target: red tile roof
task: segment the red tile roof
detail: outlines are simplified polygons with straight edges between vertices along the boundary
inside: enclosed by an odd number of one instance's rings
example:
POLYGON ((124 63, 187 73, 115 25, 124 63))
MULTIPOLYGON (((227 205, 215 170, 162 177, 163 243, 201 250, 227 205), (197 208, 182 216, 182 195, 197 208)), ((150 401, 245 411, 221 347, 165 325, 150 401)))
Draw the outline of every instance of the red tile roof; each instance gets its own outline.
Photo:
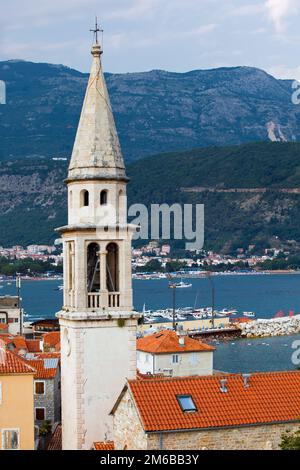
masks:
POLYGON ((17 355, 7 350, 0 349, 0 375, 13 374, 33 374, 36 372, 35 369, 17 355))
POLYGON ((51 348, 55 348, 56 346, 60 344, 60 333, 58 330, 57 332, 53 332, 45 333, 43 336, 44 344, 50 346, 51 348))
POLYGON ((56 351, 54 352, 38 352, 34 353, 34 357, 37 359, 60 359, 61 356, 60 352, 56 352, 56 351))
POLYGON ((191 338, 187 336, 184 337, 185 343, 183 347, 179 343, 179 338, 176 332, 168 330, 165 330, 158 333, 137 340, 137 350, 154 354, 176 353, 214 351, 215 348, 199 341, 191 338))
POLYGON ((137 380, 128 382, 130 390, 136 404, 145 432, 185 429, 225 427, 235 427, 243 425, 296 421, 300 419, 300 370, 291 372, 280 372, 253 374, 250 378, 248 388, 244 387, 243 377, 239 375, 224 375, 223 379, 227 379, 227 393, 222 393, 220 389, 220 376, 213 376, 151 380, 137 380), (186 413, 182 411, 177 399, 176 395, 191 395, 197 409, 196 412, 186 413))
POLYGON ((94 445, 94 450, 114 450, 114 442, 112 441, 107 441, 105 442, 95 442, 94 445))
POLYGON ((48 445, 47 450, 56 451, 62 450, 62 427, 59 423, 56 428, 52 436, 48 445))
POLYGON ((27 346, 25 338, 22 336, 14 336, 11 342, 14 346, 15 347, 14 351, 17 352, 21 351, 19 350, 23 350, 27 351, 27 346))
POLYGON ((34 378, 37 379, 54 379, 57 373, 58 367, 58 363, 56 367, 45 367, 45 363, 43 359, 38 359, 28 360, 27 358, 26 362, 33 367, 36 371, 34 378))
POLYGON ((26 340, 26 344, 28 352, 32 353, 36 353, 41 351, 40 346, 40 342, 39 340, 35 340, 31 339, 33 340, 26 340))

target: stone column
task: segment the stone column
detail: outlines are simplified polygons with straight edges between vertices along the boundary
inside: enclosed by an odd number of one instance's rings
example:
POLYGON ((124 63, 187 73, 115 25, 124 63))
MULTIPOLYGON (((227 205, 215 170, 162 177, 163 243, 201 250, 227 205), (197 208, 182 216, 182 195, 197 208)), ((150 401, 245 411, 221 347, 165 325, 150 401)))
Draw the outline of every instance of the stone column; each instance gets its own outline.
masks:
POLYGON ((75 268, 74 291, 74 308, 85 311, 87 307, 87 290, 86 286, 87 282, 86 277, 86 265, 87 259, 85 241, 83 238, 77 236, 75 244, 75 258, 74 260, 76 264, 75 268))
POLYGON ((107 282, 106 263, 107 251, 105 250, 100 250, 99 252, 100 264, 100 286, 101 302, 101 306, 107 308, 108 306, 108 297, 107 282))
POLYGON ((74 244, 72 241, 70 250, 71 268, 71 285, 69 286, 70 292, 69 296, 70 300, 70 303, 71 307, 74 307, 74 295, 75 271, 75 253, 74 244))

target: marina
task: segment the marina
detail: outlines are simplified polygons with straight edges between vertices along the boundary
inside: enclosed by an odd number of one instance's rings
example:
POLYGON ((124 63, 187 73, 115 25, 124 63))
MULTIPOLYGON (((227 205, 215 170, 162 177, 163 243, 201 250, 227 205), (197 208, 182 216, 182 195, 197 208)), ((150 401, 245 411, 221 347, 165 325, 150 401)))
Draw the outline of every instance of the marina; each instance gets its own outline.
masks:
MULTIPOLYGON (((291 361, 293 341, 300 340, 300 335, 293 335, 273 337, 262 339, 251 338, 241 339, 237 338, 232 324, 230 334, 224 336, 220 332, 225 331, 229 324, 236 321, 243 312, 256 312, 256 319, 272 319, 281 311, 287 318, 292 311, 296 315, 300 309, 300 275, 273 274, 275 275, 235 275, 215 276, 215 310, 222 315, 231 312, 230 316, 215 316, 214 321, 219 339, 214 339, 212 344, 216 346, 214 365, 215 369, 231 372, 274 370, 292 370, 296 367, 291 361)), ((157 328, 172 328, 172 292, 168 287, 169 279, 146 280, 133 280, 135 308, 147 316, 151 316, 151 322, 140 326, 140 332, 153 331, 157 328), (161 311, 161 318, 152 318, 152 313, 161 311), (167 309, 169 318, 163 316, 167 309)), ((200 334, 206 338, 211 336, 212 320, 211 315, 211 292, 207 278, 190 279, 192 288, 180 289, 176 292, 176 309, 186 320, 176 319, 177 323, 195 334, 200 334), (204 312, 207 318, 202 318, 204 312)), ((55 312, 59 310, 62 300, 61 279, 49 280, 43 280, 38 281, 23 280, 21 294, 23 307, 25 311, 24 321, 29 322, 45 318, 54 318, 55 312)), ((0 295, 16 295, 16 289, 15 282, 2 279, 0 283, 2 287, 0 295)), ((250 321, 254 319, 244 313, 245 320, 250 321)))

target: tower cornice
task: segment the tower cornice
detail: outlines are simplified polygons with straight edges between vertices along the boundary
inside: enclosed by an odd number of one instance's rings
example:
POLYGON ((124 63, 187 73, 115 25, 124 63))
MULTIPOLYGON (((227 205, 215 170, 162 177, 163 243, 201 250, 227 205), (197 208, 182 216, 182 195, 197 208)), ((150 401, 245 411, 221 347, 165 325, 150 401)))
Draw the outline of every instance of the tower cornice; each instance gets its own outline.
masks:
POLYGON ((131 179, 126 176, 95 176, 85 175, 87 176, 68 177, 64 180, 65 184, 76 183, 84 183, 88 181, 107 182, 114 182, 118 183, 121 182, 128 183, 131 179))

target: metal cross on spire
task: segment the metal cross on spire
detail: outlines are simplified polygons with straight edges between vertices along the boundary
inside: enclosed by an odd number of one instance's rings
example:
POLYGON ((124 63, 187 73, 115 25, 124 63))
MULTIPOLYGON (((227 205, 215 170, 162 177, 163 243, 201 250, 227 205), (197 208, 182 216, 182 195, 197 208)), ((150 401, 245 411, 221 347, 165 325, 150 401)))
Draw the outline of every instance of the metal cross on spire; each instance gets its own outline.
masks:
POLYGON ((95 28, 90 30, 90 32, 93 32, 94 34, 95 43, 98 44, 98 32, 103 33, 103 29, 99 28, 97 15, 95 18, 95 28))

